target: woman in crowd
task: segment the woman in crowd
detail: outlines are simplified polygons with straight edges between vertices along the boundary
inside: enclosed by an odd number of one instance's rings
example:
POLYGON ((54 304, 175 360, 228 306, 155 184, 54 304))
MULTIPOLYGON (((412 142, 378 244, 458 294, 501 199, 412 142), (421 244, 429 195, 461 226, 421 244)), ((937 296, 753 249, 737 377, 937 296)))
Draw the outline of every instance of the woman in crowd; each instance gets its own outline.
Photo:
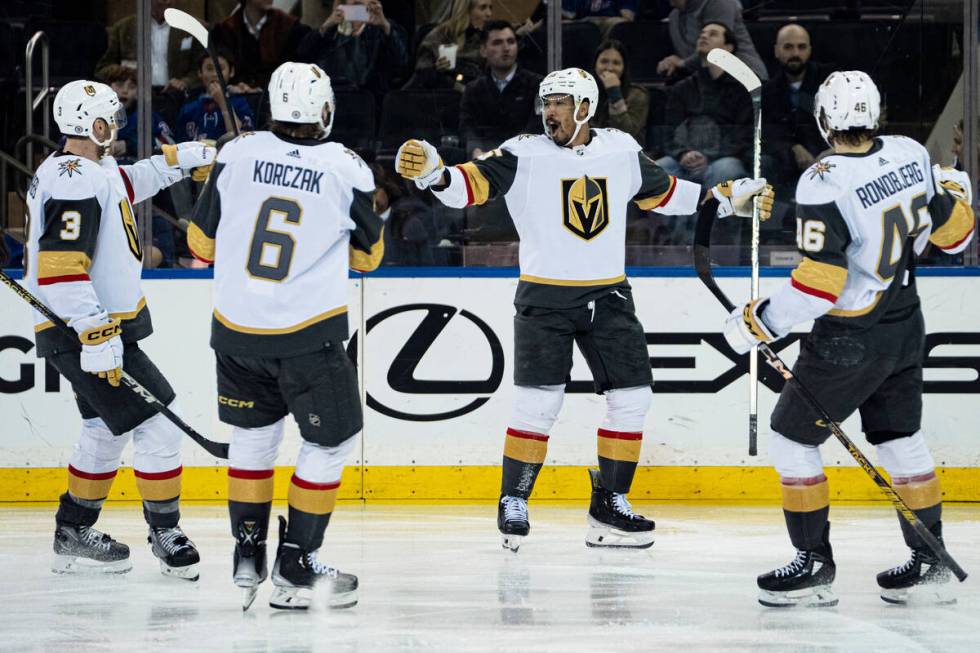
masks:
POLYGON ((631 84, 628 65, 628 57, 624 43, 616 40, 607 40, 599 45, 594 61, 594 75, 599 83, 599 105, 592 123, 595 127, 612 127, 631 134, 641 145, 645 145, 647 121, 649 106, 649 94, 644 88, 631 84))
POLYGON ((424 88, 456 88, 461 91, 463 85, 482 74, 485 62, 480 55, 480 33, 485 23, 492 18, 493 0, 453 0, 449 17, 430 31, 420 45, 416 63, 416 72, 408 86, 424 88), (455 46, 455 55, 451 52, 455 46))

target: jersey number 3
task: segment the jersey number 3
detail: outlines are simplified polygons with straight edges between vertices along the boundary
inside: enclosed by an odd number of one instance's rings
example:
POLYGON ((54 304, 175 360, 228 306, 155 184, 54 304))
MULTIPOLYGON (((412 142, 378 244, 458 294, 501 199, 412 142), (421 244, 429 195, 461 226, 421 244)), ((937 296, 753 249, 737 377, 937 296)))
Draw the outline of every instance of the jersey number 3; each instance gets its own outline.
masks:
POLYGON ((265 200, 260 208, 252 238, 247 265, 247 270, 252 277, 281 282, 289 275, 295 244, 294 238, 288 233, 270 228, 270 222, 274 216, 280 216, 284 223, 298 225, 301 219, 302 209, 298 203, 287 198, 272 197, 265 200))

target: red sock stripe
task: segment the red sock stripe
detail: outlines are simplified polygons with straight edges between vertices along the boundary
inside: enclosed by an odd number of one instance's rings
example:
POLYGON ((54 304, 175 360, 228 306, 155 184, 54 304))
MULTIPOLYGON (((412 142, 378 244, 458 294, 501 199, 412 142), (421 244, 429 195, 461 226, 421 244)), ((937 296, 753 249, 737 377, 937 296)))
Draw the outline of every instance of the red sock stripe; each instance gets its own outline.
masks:
POLYGON ((642 440, 642 432, 625 432, 613 431, 600 428, 598 430, 598 437, 602 437, 607 438, 623 440, 642 440))
POLYGON ((524 439, 537 440, 535 441, 547 442, 549 439, 549 435, 532 432, 523 431, 511 428, 507 428, 506 435, 524 439))
POLYGON ((262 470, 247 470, 228 467, 228 476, 234 478, 253 480, 259 480, 274 477, 274 469, 262 470))
POLYGON ((80 471, 69 464, 68 469, 69 473, 80 478, 90 480, 105 480, 113 478, 117 475, 117 470, 101 473, 91 473, 80 471))
POLYGON ((827 477, 822 474, 815 477, 781 477, 781 484, 787 486, 808 486, 817 485, 828 481, 827 477))
POLYGON ((177 468, 171 470, 160 472, 145 472, 135 469, 134 470, 134 477, 153 481, 170 479, 180 475, 182 472, 182 466, 178 466, 177 468))
POLYGON ((91 277, 86 273, 81 274, 67 275, 49 277, 39 278, 37 283, 40 286, 52 285, 57 283, 81 281, 89 281, 91 277))
POLYGON ((908 477, 892 477, 893 484, 897 485, 901 484, 918 483, 929 481, 937 477, 935 471, 908 477))
POLYGON ((330 483, 316 483, 305 480, 299 477, 294 473, 290 482, 298 487, 309 490, 316 490, 320 491, 333 490, 339 488, 340 484, 340 480, 330 483))

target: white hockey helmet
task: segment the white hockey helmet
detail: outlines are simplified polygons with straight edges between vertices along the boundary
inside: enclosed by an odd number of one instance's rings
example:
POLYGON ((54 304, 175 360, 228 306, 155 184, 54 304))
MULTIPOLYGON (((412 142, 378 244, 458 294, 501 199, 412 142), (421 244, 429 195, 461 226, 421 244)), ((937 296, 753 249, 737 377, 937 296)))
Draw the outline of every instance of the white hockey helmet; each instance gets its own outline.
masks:
MULTIPOLYGON (((568 68, 551 72, 540 83, 538 95, 542 100, 548 96, 555 95, 570 95, 574 102, 574 109, 573 118, 576 124, 576 129, 566 145, 574 140, 578 134, 583 124, 592 119, 598 107, 599 90, 596 82, 591 74, 581 68, 568 68), (583 100, 589 100, 587 115, 579 121, 578 114, 583 100)), ((542 112, 542 122, 547 133, 547 123, 542 112)))
POLYGON ((59 90, 54 99, 54 118, 62 134, 75 137, 87 136, 100 147, 108 147, 116 137, 118 130, 126 126, 126 111, 115 92, 108 85, 88 80, 76 80, 68 83, 59 90), (110 138, 105 141, 98 141, 93 134, 93 125, 98 118, 104 119, 110 129, 110 138))
POLYGON ((814 105, 814 114, 822 136, 830 144, 828 136, 830 131, 844 131, 854 128, 877 129, 879 120, 881 99, 879 92, 873 81, 866 73, 859 71, 837 71, 830 74, 819 88, 814 105))
POLYGON ((269 93, 272 118, 277 121, 317 124, 323 131, 321 138, 326 138, 331 131, 335 113, 335 99, 330 80, 326 73, 317 65, 304 63, 286 62, 279 66, 271 75, 269 86, 269 93), (325 124, 323 120, 324 104, 329 108, 329 121, 325 124))

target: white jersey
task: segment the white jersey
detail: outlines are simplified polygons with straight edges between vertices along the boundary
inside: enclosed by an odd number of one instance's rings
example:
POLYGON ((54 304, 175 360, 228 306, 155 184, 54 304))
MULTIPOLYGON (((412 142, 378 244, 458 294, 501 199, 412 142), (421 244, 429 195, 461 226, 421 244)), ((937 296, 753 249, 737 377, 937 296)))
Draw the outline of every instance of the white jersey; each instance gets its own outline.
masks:
POLYGON ((547 135, 523 135, 507 140, 501 147, 473 161, 450 169, 450 184, 434 194, 449 207, 479 204, 502 195, 520 237, 520 281, 516 302, 557 308, 579 305, 617 285, 625 283, 625 253, 627 202, 634 201, 642 208, 669 214, 693 214, 701 193, 698 185, 669 176, 644 155, 633 137, 616 129, 592 129, 590 143, 572 148, 558 146, 547 135))
MULTIPOLYGON (((51 155, 39 166, 28 191, 27 206, 29 221, 25 282, 26 287, 66 322, 105 311, 122 321, 123 342, 136 342, 153 332, 150 317, 140 285, 143 253, 133 205, 150 197, 183 177, 180 170, 167 164, 163 156, 155 156, 131 165, 119 166, 113 158, 106 157, 97 162, 60 151, 51 155)), ((43 315, 35 312, 38 356, 44 356, 59 351, 80 349, 80 343, 57 330, 43 315)))
POLYGON ((831 154, 804 171, 797 188, 797 234, 799 250, 804 257, 787 286, 773 296, 764 314, 766 323, 780 335, 797 323, 822 316, 825 322, 866 329, 888 314, 918 305, 912 272, 914 257, 922 252, 929 240, 948 253, 963 251, 972 235, 974 222, 972 210, 936 185, 927 151, 913 139, 897 136, 877 137, 871 150, 862 154, 831 154))
POLYGON ((212 347, 224 353, 251 356, 288 356, 315 350, 325 342, 347 339, 347 267, 363 271, 376 269, 383 255, 382 220, 373 212, 373 174, 356 153, 337 143, 308 140, 287 140, 269 132, 245 133, 223 147, 196 208, 187 241, 197 257, 214 263, 212 347))

